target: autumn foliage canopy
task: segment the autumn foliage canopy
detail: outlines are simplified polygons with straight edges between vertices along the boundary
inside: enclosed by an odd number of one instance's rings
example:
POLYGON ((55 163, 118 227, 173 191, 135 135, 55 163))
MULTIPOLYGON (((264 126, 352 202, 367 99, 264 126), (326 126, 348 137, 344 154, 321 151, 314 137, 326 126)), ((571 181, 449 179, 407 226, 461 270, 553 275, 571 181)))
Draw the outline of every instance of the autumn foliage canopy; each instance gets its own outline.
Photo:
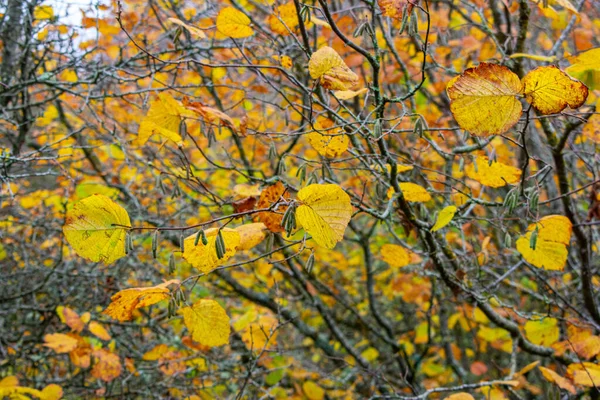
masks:
POLYGON ((596 144, 600 144, 600 3, 590 0, 96 0, 80 2, 36 0, 0 0, 0 399, 120 398, 243 399, 467 399, 600 398, 600 235, 600 172, 596 144))

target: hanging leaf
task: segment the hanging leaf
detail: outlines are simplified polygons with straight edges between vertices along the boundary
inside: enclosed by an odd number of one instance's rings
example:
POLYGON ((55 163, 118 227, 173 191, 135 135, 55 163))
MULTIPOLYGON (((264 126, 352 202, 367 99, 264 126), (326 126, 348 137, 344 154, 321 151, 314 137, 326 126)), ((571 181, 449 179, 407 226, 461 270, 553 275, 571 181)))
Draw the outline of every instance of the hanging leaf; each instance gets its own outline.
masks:
POLYGON ((391 266, 396 268, 400 268, 411 264, 412 257, 408 250, 403 247, 399 245, 390 244, 386 244, 381 247, 380 252, 383 260, 391 266))
POLYGON ((567 368, 567 376, 572 379, 575 384, 581 385, 589 387, 600 387, 600 366, 594 363, 588 362, 580 362, 578 363, 570 364, 567 368))
POLYGON ((203 345, 212 347, 224 345, 229 343, 230 327, 230 320, 225 311, 215 300, 203 299, 195 303, 190 307, 184 307, 178 312, 184 316, 184 322, 191 335, 193 340, 203 345))
POLYGON ((272 14, 267 18, 267 22, 271 30, 279 35, 283 36, 288 35, 292 32, 294 32, 299 23, 295 6, 293 1, 289 1, 289 2, 275 8, 272 14))
POLYGON ((240 242, 237 248, 239 250, 249 250, 253 248, 264 241, 267 231, 265 224, 261 223, 252 223, 248 224, 244 224, 234 229, 239 234, 240 238, 240 242))
POLYGON ((216 21, 216 27, 219 33, 227 37, 233 38, 235 39, 248 37, 254 34, 254 30, 250 27, 251 21, 244 13, 232 7, 226 7, 219 12, 216 21))
POLYGON ((485 136, 501 134, 507 131, 518 122, 522 112, 521 102, 515 97, 521 93, 522 87, 519 77, 506 67, 488 63, 481 63, 478 67, 466 69, 461 75, 451 80, 447 86, 447 93, 450 99, 450 108, 456 120, 461 128, 470 132, 471 134, 485 136))
POLYGON ((568 59, 571 64, 572 65, 565 69, 568 74, 578 79, 587 85, 590 90, 599 89, 600 87, 600 48, 595 48, 579 54, 575 56, 568 57, 568 59))
POLYGON ((170 292, 167 286, 173 283, 178 283, 178 280, 172 280, 153 287, 141 288, 131 288, 120 291, 111 297, 111 303, 102 313, 120 321, 127 321, 133 319, 133 311, 140 308, 152 305, 169 298, 170 292))
POLYGON ((313 53, 309 61, 308 67, 310 75, 313 79, 319 79, 320 83, 325 89, 338 90, 348 90, 357 84, 359 79, 357 75, 351 71, 339 54, 335 50, 330 47, 325 46, 313 53))
POLYGON ((108 265, 126 255, 125 244, 126 232, 131 224, 129 217, 125 209, 104 195, 96 194, 77 202, 66 214, 66 222, 62 229, 67 241, 78 255, 94 262, 101 262, 108 265))
POLYGON ((474 164, 470 164, 465 167, 465 172, 468 177, 486 186, 496 188, 505 186, 507 184, 515 184, 520 181, 521 173, 520 169, 498 162, 494 161, 490 163, 486 156, 478 156, 476 159, 474 164))
POLYGON ((208 273, 218 266, 223 264, 236 253, 236 249, 240 244, 240 234, 235 230, 227 228, 222 228, 221 231, 225 247, 225 251, 220 259, 217 253, 217 239, 219 228, 214 228, 204 231, 207 241, 206 245, 199 240, 196 245, 196 234, 191 235, 186 238, 184 242, 184 249, 183 258, 187 261, 194 267, 199 269, 203 273, 208 273))
POLYGON ((151 103, 150 108, 141 123, 138 132, 138 143, 141 145, 145 144, 153 134, 157 134, 178 144, 183 143, 183 138, 179 135, 181 122, 186 118, 193 117, 193 114, 186 109, 181 103, 165 92, 161 92, 155 100, 151 103))
POLYGON ((432 232, 436 232, 449 224, 453 220, 454 216, 457 211, 457 206, 448 206, 441 210, 437 217, 436 221, 434 225, 431 229, 432 232))
POLYGON ((539 268, 550 270, 563 270, 567 259, 568 253, 567 247, 570 241, 572 226, 570 220, 566 217, 558 215, 551 215, 540 219, 537 224, 531 224, 528 228, 528 232, 516 241, 516 247, 526 261, 539 268), (537 238, 534 250, 531 245, 531 236, 537 228, 537 238))
POLYGON ((535 69, 527 74, 523 79, 523 92, 526 98, 538 112, 544 115, 559 113, 568 106, 572 109, 576 109, 585 103, 588 95, 588 88, 580 82, 570 77, 565 73, 554 66, 543 66, 535 69))
POLYGON ((343 240, 345 230, 352 216, 353 210, 349 196, 343 189, 334 184, 314 184, 306 187, 298 192, 298 198, 302 203, 296 211, 296 220, 312 237, 316 243, 329 249, 333 249, 338 241, 343 240))
POLYGON ((98 349, 92 353, 95 359, 94 366, 91 371, 91 375, 96 378, 105 382, 110 382, 119 377, 122 371, 122 366, 118 355, 104 349, 98 349))

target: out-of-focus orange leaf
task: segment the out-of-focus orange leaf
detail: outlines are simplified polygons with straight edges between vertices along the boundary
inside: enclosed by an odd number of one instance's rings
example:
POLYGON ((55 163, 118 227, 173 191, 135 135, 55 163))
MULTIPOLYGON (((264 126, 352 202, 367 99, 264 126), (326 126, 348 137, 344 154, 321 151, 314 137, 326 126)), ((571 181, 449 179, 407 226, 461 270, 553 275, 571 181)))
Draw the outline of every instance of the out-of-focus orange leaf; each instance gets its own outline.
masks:
POLYGON ((283 215, 287 209, 288 205, 280 205, 282 199, 287 200, 290 198, 289 192, 279 180, 278 182, 264 189, 261 194, 256 207, 259 209, 265 209, 270 207, 277 203, 278 205, 274 207, 272 211, 265 211, 258 213, 257 217, 259 221, 264 223, 269 230, 276 233, 285 231, 281 225, 283 215))
POLYGON ((92 376, 105 382, 110 382, 119 377, 122 371, 122 365, 119 356, 104 349, 100 349, 93 352, 94 360, 94 365, 91 372, 92 376))
POLYGON ((153 287, 141 288, 133 288, 122 290, 111 297, 111 304, 102 312, 120 321, 127 321, 133 319, 133 310, 143 307, 152 305, 168 298, 169 296, 169 290, 167 286, 173 283, 179 283, 179 280, 172 280, 153 287))
POLYGON ((571 381, 567 378, 561 376, 554 371, 550 369, 540 366, 539 369, 543 377, 548 381, 555 384, 561 388, 568 391, 573 394, 576 394, 576 390, 571 381))
POLYGON ((45 342, 44 346, 48 347, 52 349, 57 353, 67 353, 73 350, 77 347, 78 341, 77 337, 67 334, 56 333, 52 334, 47 334, 43 337, 45 342))
POLYGON ((110 340, 111 336, 108 332, 104 327, 103 325, 98 322, 94 321, 91 321, 88 326, 88 330, 94 335, 100 339, 106 341, 110 340))
POLYGON ((191 25, 187 24, 184 22, 176 18, 169 18, 168 20, 171 22, 184 28, 188 31, 193 35, 203 39, 207 37, 205 33, 200 29, 191 25))

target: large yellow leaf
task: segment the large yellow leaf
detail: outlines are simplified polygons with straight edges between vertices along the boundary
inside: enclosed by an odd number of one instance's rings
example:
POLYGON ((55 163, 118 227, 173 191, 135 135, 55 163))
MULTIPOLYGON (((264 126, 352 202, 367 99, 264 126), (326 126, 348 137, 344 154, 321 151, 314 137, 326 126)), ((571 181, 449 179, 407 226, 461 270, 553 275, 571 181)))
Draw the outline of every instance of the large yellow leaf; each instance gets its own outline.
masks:
POLYGON ((185 324, 189 331, 194 341, 206 346, 214 347, 229 343, 230 325, 230 320, 225 311, 216 301, 208 299, 202 299, 195 303, 190 307, 184 307, 179 312, 183 315, 185 324))
POLYGON ((96 194, 77 202, 66 214, 66 222, 62 229, 67 241, 78 255, 95 262, 102 262, 107 265, 126 255, 125 246, 126 232, 131 225, 129 217, 125 209, 104 195, 96 194))
POLYGON ((57 333, 52 334, 46 334, 44 337, 45 344, 43 345, 52 349, 57 353, 67 353, 75 349, 78 344, 78 340, 76 336, 65 334, 57 333))
POLYGON ((434 225, 431 229, 432 232, 436 232, 449 224, 452 220, 457 210, 457 206, 448 206, 441 210, 437 217, 436 221, 434 225))
POLYGON ((203 244, 202 240, 198 240, 197 245, 194 245, 197 234, 189 235, 184 241, 184 250, 183 257, 193 266, 197 268, 204 273, 208 273, 218 266, 223 264, 236 253, 236 250, 240 244, 240 234, 235 230, 227 228, 222 228, 221 231, 226 250, 222 258, 219 259, 217 255, 216 244, 219 229, 213 228, 205 231, 205 235, 207 240, 207 245, 203 244))
POLYGON ((548 381, 555 384, 561 388, 568 391, 573 394, 576 394, 576 390, 571 381, 567 378, 561 376, 554 371, 544 367, 540 366, 539 369, 543 377, 548 381))
POLYGON ((344 232, 351 218, 353 210, 349 196, 343 189, 334 184, 314 184, 306 187, 298 192, 298 198, 302 203, 296 211, 296 217, 298 224, 304 228, 312 237, 316 243, 330 249, 334 248, 337 242, 343 240, 344 232))
POLYGON ((521 175, 521 170, 515 167, 494 161, 490 163, 487 157, 483 156, 478 156, 475 161, 475 164, 470 164, 465 167, 465 172, 468 177, 482 184, 483 185, 496 188, 505 186, 507 184, 514 184, 519 182, 521 175))
POLYGON ((570 77, 565 73, 554 66, 542 66, 528 73, 523 79, 523 92, 527 101, 531 103, 534 108, 543 115, 558 113, 565 109, 568 106, 574 110, 584 104, 588 95, 588 90, 586 86, 580 82, 570 77))
POLYGON ((266 19, 272 31, 280 35, 288 35, 295 30, 299 23, 295 6, 292 0, 289 2, 275 8, 274 12, 266 19))
POLYGON ((219 12, 216 21, 216 27, 219 33, 230 38, 243 38, 251 36, 255 33, 251 27, 251 21, 244 13, 232 7, 226 7, 219 12))
POLYGON ((390 244, 386 244, 381 247, 380 253, 382 257, 385 262, 387 262, 390 266, 399 268, 411 264, 411 255, 408 250, 403 247, 399 245, 390 244))
POLYGON ((451 101, 450 106, 452 112, 460 127, 475 135, 487 136, 506 132, 519 121, 522 111, 522 105, 516 97, 521 93, 522 85, 517 75, 504 66, 482 62, 479 66, 465 70, 460 76, 456 77, 449 82, 447 88, 447 93, 451 101))
POLYGON ((571 378, 574 383, 585 386, 590 387, 600 387, 600 366, 594 363, 588 362, 578 363, 570 364, 567 369, 567 376, 571 378))
POLYGON ((193 114, 189 111, 178 101, 165 92, 161 92, 158 97, 151 103, 150 108, 141 123, 138 132, 138 141, 140 145, 145 144, 153 134, 158 134, 178 144, 182 143, 183 140, 179 133, 181 122, 187 117, 193 117, 193 114))
POLYGON ((330 128, 326 126, 328 122, 320 121, 314 122, 315 131, 310 132, 307 137, 310 144, 320 155, 329 158, 334 158, 338 157, 348 149, 349 139, 344 133, 343 129, 339 127, 330 128))
POLYGON ((335 50, 328 46, 324 46, 314 53, 312 55, 309 61, 308 67, 310 75, 314 79, 319 79, 321 84, 325 89, 338 90, 348 90, 358 83, 358 76, 353 72, 349 68, 339 54, 335 50))
POLYGON ((560 333, 557 320, 553 318, 545 318, 537 321, 529 321, 524 325, 525 334, 528 340, 537 345, 550 346, 559 340, 560 333))
POLYGON ((567 217, 556 215, 553 215, 542 218, 537 224, 531 224, 528 228, 528 232, 517 240, 516 245, 517 249, 526 261, 539 268, 543 268, 549 270, 563 270, 567 259, 568 253, 567 245, 569 244, 572 230, 572 225, 570 221, 567 217), (535 250, 531 246, 531 236, 536 229, 537 225, 538 235, 535 245, 535 250))
POLYGON ((578 79, 587 85, 592 90, 600 88, 600 48, 595 48, 574 56, 567 58, 572 65, 565 69, 568 74, 578 79))
POLYGON ((260 222, 258 223, 253 223, 245 224, 235 228, 235 231, 237 231, 240 237, 240 242, 238 246, 237 245, 237 250, 247 250, 251 249, 261 243, 265 239, 267 231, 266 225, 260 222))
POLYGON ((139 308, 152 305, 168 298, 170 292, 167 286, 172 283, 178 283, 178 280, 172 280, 153 287, 141 288, 130 288, 121 291, 112 296, 110 305, 102 312, 120 321, 127 321, 133 318, 132 314, 134 310, 139 308))

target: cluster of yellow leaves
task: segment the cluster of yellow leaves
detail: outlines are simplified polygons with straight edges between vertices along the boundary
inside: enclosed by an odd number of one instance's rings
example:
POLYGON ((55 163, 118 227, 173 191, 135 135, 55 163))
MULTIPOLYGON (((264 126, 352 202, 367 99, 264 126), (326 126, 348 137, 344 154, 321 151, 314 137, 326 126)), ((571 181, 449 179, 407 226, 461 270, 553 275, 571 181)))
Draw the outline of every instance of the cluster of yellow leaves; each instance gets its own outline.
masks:
POLYGON ((539 268, 550 270, 563 270, 567 259, 568 253, 567 247, 570 241, 572 228, 572 223, 567 217, 558 215, 551 215, 542 218, 536 223, 529 226, 526 234, 519 238, 516 242, 516 248, 526 261, 539 268), (535 240, 535 248, 531 248, 532 241, 531 237, 537 229, 537 240, 535 240))
POLYGON ((155 100, 151 103, 150 108, 141 123, 138 132, 138 141, 140 145, 145 144, 153 134, 157 134, 178 144, 182 144, 183 140, 180 134, 180 128, 182 121, 189 117, 193 117, 192 113, 184 107, 181 103, 165 92, 161 92, 155 100))
POLYGON ((344 91, 350 89, 358 83, 359 78, 346 64, 340 55, 333 49, 327 46, 323 46, 317 51, 313 53, 309 61, 308 67, 310 75, 313 79, 318 79, 323 88, 327 89, 344 91))
POLYGON ((125 209, 106 196, 99 194, 95 194, 76 203, 68 210, 63 231, 66 239, 78 255, 95 262, 102 262, 107 265, 126 255, 125 246, 126 232, 130 226, 130 219, 125 209))
POLYGON ((451 101, 450 107, 453 114, 460 127, 475 135, 487 136, 504 133, 517 123, 522 113, 522 106, 518 96, 524 96, 538 112, 544 115, 558 113, 568 106, 574 109, 580 107, 587 100, 588 88, 580 82, 571 78, 566 74, 554 66, 539 67, 527 74, 522 80, 506 67, 495 64, 481 63, 478 67, 466 69, 462 74, 452 79, 447 86, 447 93, 451 101))
POLYGON ((33 396, 42 400, 57 400, 61 399, 63 395, 63 391, 61 387, 55 384, 51 384, 47 386, 41 391, 36 389, 20 386, 18 380, 15 376, 8 376, 0 380, 0 398, 19 399, 29 399, 33 396))
POLYGON ((521 170, 517 168, 495 161, 490 162, 486 156, 478 156, 475 160, 473 164, 470 164, 465 167, 465 172, 468 177, 486 186, 496 188, 505 186, 507 184, 514 184, 519 182, 521 175, 521 170))

